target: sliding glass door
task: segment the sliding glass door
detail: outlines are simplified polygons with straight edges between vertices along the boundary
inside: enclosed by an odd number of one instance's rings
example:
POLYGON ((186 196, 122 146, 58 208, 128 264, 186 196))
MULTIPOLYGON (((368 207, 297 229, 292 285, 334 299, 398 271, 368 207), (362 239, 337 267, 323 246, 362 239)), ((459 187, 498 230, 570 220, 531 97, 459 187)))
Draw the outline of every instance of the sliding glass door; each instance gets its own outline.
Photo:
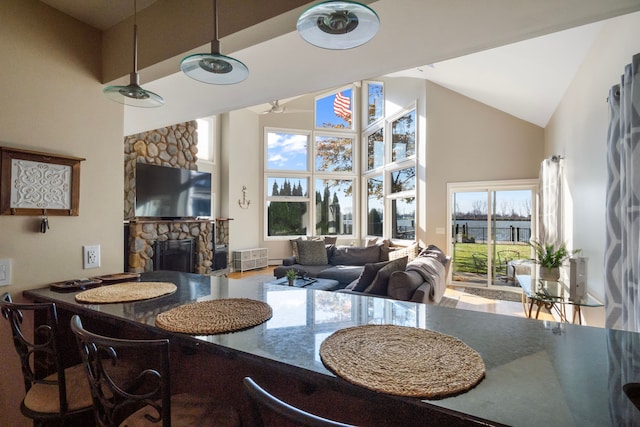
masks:
POLYGON ((515 286, 513 274, 509 267, 511 260, 531 258, 531 249, 528 243, 535 228, 535 181, 502 181, 496 182, 449 184, 450 213, 449 217, 449 252, 452 256, 452 283, 457 284, 465 284, 479 286, 515 286))

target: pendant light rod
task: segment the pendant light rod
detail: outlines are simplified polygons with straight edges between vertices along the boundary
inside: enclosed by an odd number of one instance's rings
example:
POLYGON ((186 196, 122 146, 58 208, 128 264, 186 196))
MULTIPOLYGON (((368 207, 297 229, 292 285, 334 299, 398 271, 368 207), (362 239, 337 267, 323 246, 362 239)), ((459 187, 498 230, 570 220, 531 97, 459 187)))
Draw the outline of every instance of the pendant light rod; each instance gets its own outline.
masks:
POLYGON ((216 54, 220 54, 220 45, 218 31, 218 25, 217 4, 217 0, 213 0, 213 37, 211 43, 211 52, 216 54))
POLYGON ((134 0, 134 15, 133 38, 133 72, 136 73, 138 72, 138 63, 137 56, 138 52, 137 31, 137 0, 134 0))

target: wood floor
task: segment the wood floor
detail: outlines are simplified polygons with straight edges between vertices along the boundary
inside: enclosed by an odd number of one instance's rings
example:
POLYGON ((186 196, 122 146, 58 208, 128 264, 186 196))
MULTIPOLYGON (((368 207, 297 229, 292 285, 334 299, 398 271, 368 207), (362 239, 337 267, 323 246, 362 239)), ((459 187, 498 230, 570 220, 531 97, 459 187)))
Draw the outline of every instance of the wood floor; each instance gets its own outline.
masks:
MULTIPOLYGON (((459 300, 455 308, 475 311, 513 316, 518 317, 526 317, 522 302, 497 300, 489 299, 463 292, 463 288, 457 287, 448 287, 445 293, 445 296, 459 300)), ((242 272, 235 272, 229 273, 228 277, 237 279, 241 278, 245 278, 257 275, 273 275, 273 267, 267 267, 262 269, 242 272)), ((539 314, 538 320, 554 320, 553 315, 546 310, 542 309, 539 314)))

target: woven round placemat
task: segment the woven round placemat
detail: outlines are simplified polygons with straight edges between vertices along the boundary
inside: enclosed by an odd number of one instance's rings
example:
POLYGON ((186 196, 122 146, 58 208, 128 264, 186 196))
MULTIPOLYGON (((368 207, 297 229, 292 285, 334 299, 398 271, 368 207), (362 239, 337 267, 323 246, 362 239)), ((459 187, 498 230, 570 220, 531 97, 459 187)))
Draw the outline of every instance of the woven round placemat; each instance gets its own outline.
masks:
POLYGON ((84 303, 109 303, 128 302, 149 299, 173 293, 178 289, 175 284, 167 282, 124 282, 121 283, 95 288, 78 293, 75 297, 76 301, 84 303))
POLYGON ((458 394, 475 386, 485 376, 485 365, 480 355, 459 339, 433 331, 409 327, 390 325, 365 325, 338 330, 326 339, 320 346, 320 357, 325 366, 339 376, 352 383, 374 391, 401 396, 425 398, 438 398, 458 394))
POLYGON ((259 325, 272 317, 272 310, 270 306, 263 302, 245 298, 231 298, 191 303, 177 307, 156 316, 156 326, 166 330, 194 335, 207 335, 237 331, 259 325))

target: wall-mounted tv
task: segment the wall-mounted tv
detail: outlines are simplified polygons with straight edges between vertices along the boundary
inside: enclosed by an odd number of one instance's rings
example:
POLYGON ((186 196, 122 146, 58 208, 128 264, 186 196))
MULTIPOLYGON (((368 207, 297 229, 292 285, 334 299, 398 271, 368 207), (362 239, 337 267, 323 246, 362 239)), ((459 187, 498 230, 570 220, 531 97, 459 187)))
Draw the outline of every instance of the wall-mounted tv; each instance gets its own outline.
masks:
POLYGON ((136 187, 135 213, 136 217, 146 217, 171 219, 184 218, 211 217, 212 182, 210 173, 180 168, 167 167, 141 163, 137 163, 135 183, 136 187))

